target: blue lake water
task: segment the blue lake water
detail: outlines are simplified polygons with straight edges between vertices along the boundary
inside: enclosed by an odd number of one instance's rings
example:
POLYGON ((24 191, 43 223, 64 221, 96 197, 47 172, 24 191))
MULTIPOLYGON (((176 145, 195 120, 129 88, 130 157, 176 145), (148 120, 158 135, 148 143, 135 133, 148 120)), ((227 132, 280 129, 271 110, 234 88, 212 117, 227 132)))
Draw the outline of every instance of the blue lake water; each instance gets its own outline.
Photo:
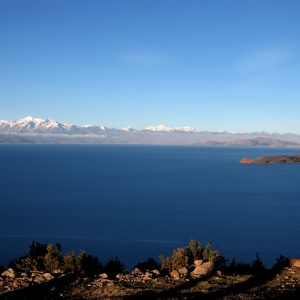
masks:
POLYGON ((129 267, 148 257, 158 258, 160 254, 169 255, 174 248, 186 245, 192 237, 205 243, 210 240, 225 257, 248 261, 254 260, 257 251, 267 264, 271 264, 278 255, 300 256, 300 165, 239 165, 239 159, 246 156, 253 157, 268 155, 300 153, 300 149, 236 148, 213 148, 161 146, 87 145, 0 145, 0 264, 6 264, 9 259, 26 253, 28 246, 32 240, 43 242, 61 242, 65 251, 84 249, 104 261, 116 255, 129 267))

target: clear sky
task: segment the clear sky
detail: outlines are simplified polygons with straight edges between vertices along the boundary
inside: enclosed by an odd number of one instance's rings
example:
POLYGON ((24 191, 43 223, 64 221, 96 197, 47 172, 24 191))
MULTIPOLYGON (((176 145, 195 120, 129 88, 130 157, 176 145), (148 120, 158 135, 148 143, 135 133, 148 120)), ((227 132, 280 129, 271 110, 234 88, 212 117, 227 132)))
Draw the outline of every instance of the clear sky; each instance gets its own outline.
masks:
POLYGON ((136 128, 142 128, 148 125, 161 123, 171 126, 192 126, 204 130, 256 131, 257 130, 300 133, 300 1, 296 0, 197 0, 100 0, 96 1, 82 0, 42 0, 34 1, 0 0, 0 119, 15 120, 29 115, 78 124, 93 124, 120 128, 130 125, 136 128))

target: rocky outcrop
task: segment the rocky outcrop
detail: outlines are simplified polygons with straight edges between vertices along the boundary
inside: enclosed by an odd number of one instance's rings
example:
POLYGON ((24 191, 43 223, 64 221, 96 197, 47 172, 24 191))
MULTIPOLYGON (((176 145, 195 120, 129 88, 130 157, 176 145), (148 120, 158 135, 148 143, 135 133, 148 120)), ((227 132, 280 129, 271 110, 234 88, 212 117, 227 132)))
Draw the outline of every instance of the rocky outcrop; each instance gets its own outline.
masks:
POLYGON ((244 158, 240 160, 240 163, 243 164, 250 164, 254 163, 254 160, 250 158, 244 158))

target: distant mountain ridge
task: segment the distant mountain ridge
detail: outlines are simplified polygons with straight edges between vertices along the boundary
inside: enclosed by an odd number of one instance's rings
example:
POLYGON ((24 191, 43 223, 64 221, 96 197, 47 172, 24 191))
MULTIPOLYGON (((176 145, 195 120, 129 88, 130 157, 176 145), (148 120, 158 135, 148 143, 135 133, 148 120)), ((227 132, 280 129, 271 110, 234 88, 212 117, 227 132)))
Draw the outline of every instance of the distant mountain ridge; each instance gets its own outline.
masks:
MULTIPOLYGON (((62 123, 52 119, 47 119, 35 118, 28 116, 19 120, 13 121, 0 120, 0 132, 5 133, 49 133, 57 134, 61 133, 70 134, 82 134, 95 133, 107 130, 116 130, 133 131, 137 130, 129 127, 121 129, 108 128, 103 126, 89 125, 78 126, 76 125, 66 123, 62 123)), ((144 129, 145 131, 162 132, 195 132, 198 130, 196 128, 188 127, 189 126, 181 127, 169 127, 161 124, 159 125, 153 125, 149 126, 144 129)))
POLYGON ((62 123, 52 119, 46 119, 26 117, 19 120, 13 121, 0 120, 0 143, 58 143, 73 144, 80 143, 84 144, 88 143, 95 144, 156 144, 175 145, 230 146, 256 146, 279 147, 300 147, 300 136, 295 134, 283 134, 262 132, 244 133, 233 133, 225 131, 212 132, 208 131, 200 131, 193 127, 186 126, 182 127, 171 127, 164 125, 152 125, 140 130, 135 129, 130 127, 119 129, 93 125, 86 125, 80 126, 67 123, 62 123))

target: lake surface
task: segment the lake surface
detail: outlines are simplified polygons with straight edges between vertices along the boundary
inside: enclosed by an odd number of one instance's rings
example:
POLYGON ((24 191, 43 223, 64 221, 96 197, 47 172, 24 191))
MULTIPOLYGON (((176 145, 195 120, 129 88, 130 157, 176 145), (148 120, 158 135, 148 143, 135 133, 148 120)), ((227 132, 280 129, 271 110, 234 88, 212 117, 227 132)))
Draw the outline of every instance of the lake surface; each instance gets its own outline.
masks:
POLYGON ((234 148, 213 148, 161 146, 89 145, 0 145, 0 264, 6 264, 9 259, 26 253, 31 240, 43 242, 61 242, 65 251, 84 249, 105 261, 116 255, 129 267, 146 258, 171 254, 172 249, 186 245, 191 238, 198 239, 204 244, 209 240, 225 257, 248 261, 254 260, 257 251, 267 264, 272 264, 278 255, 300 256, 300 165, 239 165, 239 159, 246 156, 253 157, 268 155, 300 153, 300 149, 234 148))

